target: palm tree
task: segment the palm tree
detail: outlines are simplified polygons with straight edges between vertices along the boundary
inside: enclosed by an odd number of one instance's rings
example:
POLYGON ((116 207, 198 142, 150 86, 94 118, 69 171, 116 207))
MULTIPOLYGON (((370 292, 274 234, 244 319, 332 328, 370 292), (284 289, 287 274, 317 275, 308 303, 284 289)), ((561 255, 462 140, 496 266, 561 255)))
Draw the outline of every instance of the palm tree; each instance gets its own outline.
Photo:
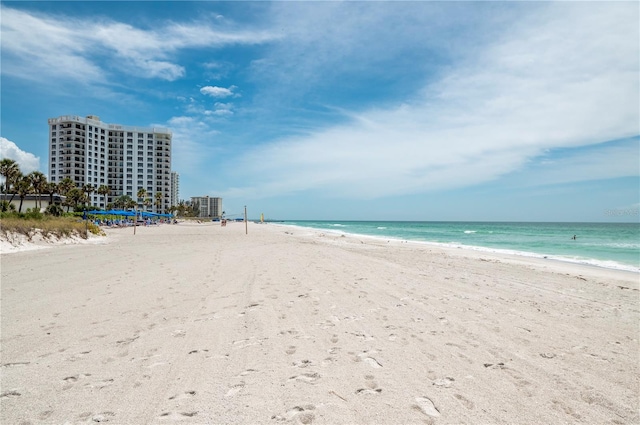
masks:
POLYGON ((32 187, 33 193, 35 193, 37 197, 36 200, 36 208, 41 208, 41 200, 40 195, 45 192, 46 186, 48 183, 45 175, 41 172, 37 171, 30 172, 26 177, 30 182, 32 187))
POLYGON ((58 189, 60 194, 64 196, 66 196, 70 190, 71 190, 75 187, 75 183, 68 177, 65 177, 58 185, 58 189))
POLYGON ((97 193, 104 196, 104 201, 105 211, 107 208, 107 196, 110 192, 110 190, 109 186, 105 185, 98 186, 97 193))
POLYGON ((136 208, 137 204, 135 200, 128 196, 125 197, 127 198, 124 205, 124 208, 131 209, 136 208))
MULTIPOLYGON (((67 177, 62 180, 62 181, 58 183, 58 190, 60 194, 66 197, 68 197, 70 193, 75 187, 75 183, 68 177, 67 177)), ((62 204, 66 206, 67 206, 67 212, 69 212, 69 207, 70 207, 72 203, 65 200, 66 201, 62 204)))
POLYGON ((113 204, 114 208, 124 208, 124 203, 125 205, 124 199, 126 196, 127 195, 122 195, 113 200, 113 204))
POLYGON ((47 193, 49 196, 49 205, 53 205, 53 195, 58 192, 58 185, 54 182, 48 182, 44 190, 44 193, 47 193))
MULTIPOLYGON (((156 212, 161 212, 162 200, 163 199, 162 194, 161 192, 156 192, 155 196, 155 200, 156 212)), ((163 213, 163 210, 162 211, 163 213)))
POLYGON ((93 185, 89 184, 85 184, 84 186, 83 184, 82 190, 86 195, 85 201, 85 205, 90 198, 89 197, 91 193, 95 192, 95 188, 93 185))
POLYGON ((28 194, 32 193, 32 187, 29 177, 23 176, 15 182, 15 190, 20 198, 20 202, 18 212, 21 213, 21 211, 24 199, 28 194))
POLYGON ((185 214, 187 207, 184 200, 180 200, 175 208, 177 212, 178 215, 181 216, 185 215, 185 214))
POLYGON ((70 206, 74 206, 74 211, 80 203, 85 203, 86 199, 85 193, 79 188, 73 188, 68 192, 65 200, 64 205, 67 206, 67 212, 70 206))
POLYGON ((140 204, 143 203, 147 195, 147 193, 146 189, 142 188, 139 188, 137 192, 138 203, 140 204))
POLYGON ((11 184, 16 181, 17 176, 21 174, 19 167, 16 161, 8 158, 3 158, 0 162, 0 175, 4 177, 5 181, 4 190, 4 199, 6 200, 7 195, 9 191, 11 184))

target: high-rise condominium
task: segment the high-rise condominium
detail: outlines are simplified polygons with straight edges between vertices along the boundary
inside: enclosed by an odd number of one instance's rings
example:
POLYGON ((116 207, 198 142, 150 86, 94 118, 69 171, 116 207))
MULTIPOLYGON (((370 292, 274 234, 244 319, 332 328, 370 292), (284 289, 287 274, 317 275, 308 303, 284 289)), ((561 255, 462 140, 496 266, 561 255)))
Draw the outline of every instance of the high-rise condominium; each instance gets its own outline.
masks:
MULTIPOLYGON (((79 187, 90 184, 96 189, 105 184, 110 190, 106 200, 107 204, 114 201, 118 196, 127 195, 136 200, 139 189, 145 189, 152 202, 150 211, 167 212, 171 204, 171 154, 172 134, 169 129, 126 126, 101 122, 98 116, 81 117, 70 115, 49 119, 49 171, 50 181, 58 183, 68 176, 79 187), (156 206, 156 193, 161 193, 161 206, 156 206)), ((91 206, 106 208, 104 195, 93 192, 90 197, 91 206)))
POLYGON ((191 197, 192 205, 196 206, 199 213, 199 217, 209 217, 216 218, 222 216, 222 198, 216 197, 202 196, 204 197, 191 197))

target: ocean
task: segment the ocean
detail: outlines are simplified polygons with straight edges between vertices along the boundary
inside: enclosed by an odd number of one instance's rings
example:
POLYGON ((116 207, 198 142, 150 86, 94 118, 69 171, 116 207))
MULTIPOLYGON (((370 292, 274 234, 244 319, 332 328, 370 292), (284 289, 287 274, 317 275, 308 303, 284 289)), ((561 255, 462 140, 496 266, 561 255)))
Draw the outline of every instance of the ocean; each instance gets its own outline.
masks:
POLYGON ((372 236, 384 239, 406 240, 493 252, 500 252, 532 257, 547 258, 569 262, 630 271, 640 273, 640 223, 554 223, 478 222, 408 222, 386 221, 296 221, 286 220, 283 224, 343 233, 372 236))

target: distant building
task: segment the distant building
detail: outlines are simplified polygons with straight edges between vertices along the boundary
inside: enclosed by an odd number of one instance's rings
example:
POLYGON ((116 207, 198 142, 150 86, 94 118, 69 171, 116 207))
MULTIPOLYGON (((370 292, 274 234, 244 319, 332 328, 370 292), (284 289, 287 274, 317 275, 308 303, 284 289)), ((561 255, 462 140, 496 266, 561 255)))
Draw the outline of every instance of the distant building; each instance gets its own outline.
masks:
POLYGON ((170 205, 173 206, 177 206, 179 201, 179 174, 176 172, 171 172, 171 194, 170 205))
POLYGON ((137 201, 137 191, 143 187, 152 201, 152 212, 166 212, 171 205, 171 169, 172 135, 170 129, 126 126, 101 122, 99 117, 90 115, 86 117, 68 115, 49 119, 49 180, 58 183, 68 176, 78 188, 90 183, 95 189, 102 185, 106 185, 111 189, 105 204, 105 197, 95 192, 90 197, 90 204, 95 207, 105 208, 107 204, 122 195, 127 195, 137 201), (163 201, 160 207, 156 207, 155 200, 156 193, 161 193, 163 201))
POLYGON ((205 196, 203 197, 191 197, 191 201, 192 205, 197 206, 199 213, 199 217, 209 217, 213 218, 220 217, 222 213, 222 198, 205 196))

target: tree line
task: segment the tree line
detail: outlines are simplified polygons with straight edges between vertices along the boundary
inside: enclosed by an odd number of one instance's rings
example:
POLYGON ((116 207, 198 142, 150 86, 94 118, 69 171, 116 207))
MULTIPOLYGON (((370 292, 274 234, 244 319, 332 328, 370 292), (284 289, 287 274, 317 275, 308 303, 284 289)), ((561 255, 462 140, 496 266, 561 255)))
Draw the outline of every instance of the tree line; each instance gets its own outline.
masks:
MULTIPOLYGON (((135 209, 139 203, 146 209, 155 204, 157 211, 162 212, 163 196, 162 192, 157 192, 152 200, 145 188, 140 188, 137 193, 137 200, 132 199, 130 195, 121 195, 114 199, 112 203, 107 203, 107 197, 112 189, 107 185, 94 186, 90 184, 78 186, 68 177, 57 183, 48 181, 45 175, 37 170, 25 175, 21 171, 16 161, 4 157, 0 162, 0 175, 5 178, 1 188, 3 196, 0 202, 0 211, 13 211, 15 207, 12 202, 16 196, 20 199, 18 213, 22 212, 23 202, 27 195, 36 194, 36 206, 39 210, 42 206, 42 196, 49 196, 49 205, 46 212, 59 216, 63 211, 59 206, 53 204, 53 198, 56 193, 65 197, 62 206, 67 208, 67 213, 72 209, 79 212, 88 207, 91 194, 96 193, 103 196, 105 209, 135 209)), ((176 212, 182 216, 195 216, 198 211, 181 200, 178 205, 170 207, 168 212, 172 213, 176 212)))

